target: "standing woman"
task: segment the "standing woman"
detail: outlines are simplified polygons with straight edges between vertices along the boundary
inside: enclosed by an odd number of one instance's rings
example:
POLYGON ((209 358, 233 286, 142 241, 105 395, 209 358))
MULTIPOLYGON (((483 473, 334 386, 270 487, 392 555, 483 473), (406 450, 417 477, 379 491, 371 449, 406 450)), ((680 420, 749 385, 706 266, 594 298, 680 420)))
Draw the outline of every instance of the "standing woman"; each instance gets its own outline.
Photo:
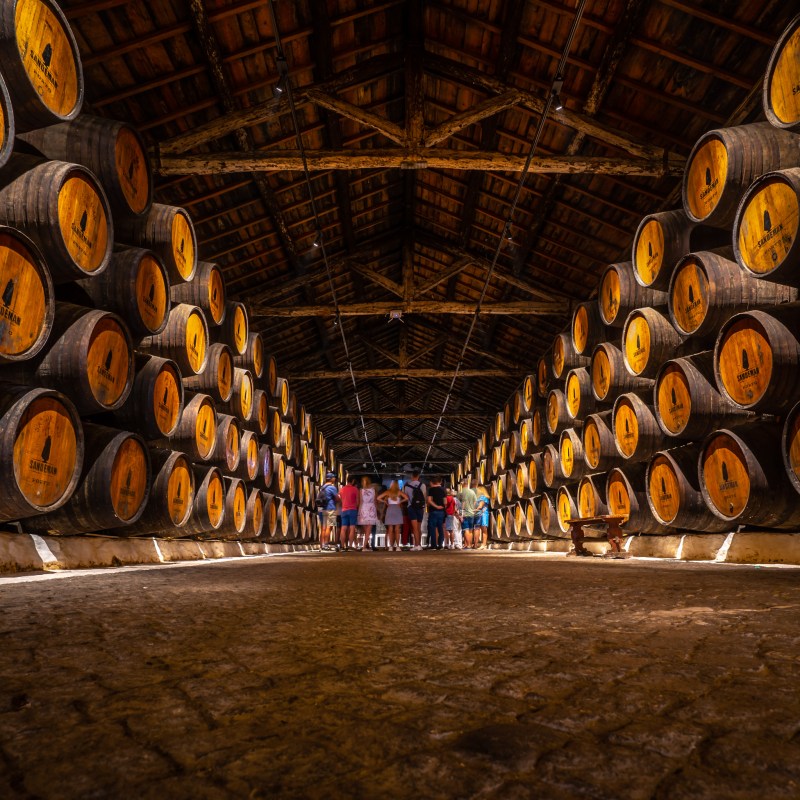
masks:
POLYGON ((397 551, 399 542, 400 533, 403 523, 403 503, 407 503, 408 499, 405 494, 400 492, 397 480, 391 482, 390 488, 379 496, 378 500, 384 500, 387 505, 386 509, 385 522, 387 530, 387 550, 392 550, 397 551))
POLYGON ((488 490, 481 485, 476 488, 477 500, 475 523, 475 540, 474 549, 485 549, 488 545, 488 533, 490 506, 490 500, 488 490))
POLYGON ((454 496, 452 488, 448 487, 446 490, 445 503, 445 549, 451 550, 455 549, 455 532, 456 516, 457 512, 456 507, 456 499, 454 496))
POLYGON ((373 526, 377 524, 377 511, 375 503, 375 491, 372 487, 370 478, 364 475, 361 480, 360 499, 360 503, 357 522, 363 533, 363 541, 361 550, 365 551, 372 548, 369 546, 370 536, 373 526))

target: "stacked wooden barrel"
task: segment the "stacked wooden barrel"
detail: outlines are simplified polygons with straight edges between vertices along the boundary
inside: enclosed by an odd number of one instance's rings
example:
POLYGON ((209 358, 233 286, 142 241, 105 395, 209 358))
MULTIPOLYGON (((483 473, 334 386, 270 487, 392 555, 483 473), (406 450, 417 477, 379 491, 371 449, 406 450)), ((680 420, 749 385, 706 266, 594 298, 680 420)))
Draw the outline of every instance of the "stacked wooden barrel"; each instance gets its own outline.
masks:
POLYGON ((223 270, 216 264, 198 260, 198 245, 190 215, 185 209, 153 202, 152 175, 146 147, 131 125, 82 114, 83 80, 78 50, 64 14, 51 0, 0 3, 0 229, 0 443, 3 477, 0 493, 0 521, 20 521, 23 531, 61 535, 102 532, 114 535, 202 536, 287 542, 312 540, 317 533, 313 502, 325 472, 336 467, 335 458, 271 358, 259 333, 250 329, 246 306, 227 297, 223 270))
MULTIPOLYGON (((504 466, 498 457, 479 462, 492 483, 492 537, 503 542, 532 535, 521 521, 530 507, 538 536, 567 537, 569 517, 622 514, 627 533, 720 532, 751 524, 767 530, 800 526, 800 118, 800 15, 777 43, 764 83, 765 122, 711 131, 699 138, 687 162, 683 182, 683 208, 645 215, 634 236, 630 261, 609 265, 602 275, 596 300, 577 305, 570 329, 558 335, 516 396, 513 421, 500 411, 488 436, 493 453, 502 453, 505 441, 516 442, 514 463, 504 466), (517 487, 508 499, 509 480, 517 487)), ((470 464, 463 462, 456 473, 470 474, 470 464)))

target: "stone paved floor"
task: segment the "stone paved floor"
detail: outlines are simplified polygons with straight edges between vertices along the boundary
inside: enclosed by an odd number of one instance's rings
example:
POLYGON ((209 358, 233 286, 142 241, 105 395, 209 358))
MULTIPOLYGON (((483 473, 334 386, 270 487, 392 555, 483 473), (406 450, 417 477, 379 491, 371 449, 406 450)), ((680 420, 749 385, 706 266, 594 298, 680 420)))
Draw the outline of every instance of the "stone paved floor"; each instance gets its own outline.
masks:
POLYGON ((0 581, 0 798, 393 798, 398 797, 601 798, 799 798, 800 787, 800 571, 651 562, 581 562, 514 554, 316 554, 75 577, 29 583, 0 581))

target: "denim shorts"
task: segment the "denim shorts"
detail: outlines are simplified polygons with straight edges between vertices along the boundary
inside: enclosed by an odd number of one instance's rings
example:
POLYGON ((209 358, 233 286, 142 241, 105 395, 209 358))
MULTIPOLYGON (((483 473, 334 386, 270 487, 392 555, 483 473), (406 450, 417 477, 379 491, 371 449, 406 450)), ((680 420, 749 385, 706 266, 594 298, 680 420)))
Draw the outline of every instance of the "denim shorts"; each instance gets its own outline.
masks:
POLYGON ((341 514, 341 523, 343 527, 354 526, 357 524, 357 520, 358 512, 356 508, 351 510, 343 510, 341 514))
POLYGON ((462 531, 472 530, 474 526, 475 522, 475 517, 471 516, 464 516, 462 520, 461 527, 462 525, 462 531))
POLYGON ((417 521, 422 522, 424 514, 424 509, 418 509, 408 506, 408 516, 410 521, 417 521))

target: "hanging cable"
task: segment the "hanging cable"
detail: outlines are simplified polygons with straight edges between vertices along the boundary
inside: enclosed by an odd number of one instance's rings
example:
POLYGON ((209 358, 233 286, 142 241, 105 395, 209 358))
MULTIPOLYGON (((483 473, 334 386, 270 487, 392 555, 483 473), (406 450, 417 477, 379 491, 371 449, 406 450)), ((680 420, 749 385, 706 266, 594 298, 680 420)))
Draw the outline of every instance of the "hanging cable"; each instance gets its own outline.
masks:
POLYGON ((279 93, 287 96, 298 149, 300 155, 310 204, 315 224, 315 236, 313 247, 319 249, 323 258, 329 287, 332 296, 334 315, 334 326, 339 331, 344 351, 347 369, 351 379, 354 396, 364 437, 365 444, 374 473, 379 474, 373 456, 361 404, 355 375, 345 332, 342 322, 324 237, 310 176, 305 149, 300 129, 292 87, 273 4, 273 0, 269 0, 268 7, 276 44, 276 63, 279 75, 279 93))
POLYGON ((504 224, 468 329, 450 385, 425 458, 426 464, 433 448, 454 388, 463 364, 463 360, 480 314, 481 307, 503 246, 512 240, 511 229, 516 211, 535 153, 537 149, 551 108, 555 102, 556 110, 562 109, 560 95, 564 80, 563 75, 574 38, 582 17, 586 0, 579 0, 578 7, 547 95, 528 154, 515 189, 504 224))

